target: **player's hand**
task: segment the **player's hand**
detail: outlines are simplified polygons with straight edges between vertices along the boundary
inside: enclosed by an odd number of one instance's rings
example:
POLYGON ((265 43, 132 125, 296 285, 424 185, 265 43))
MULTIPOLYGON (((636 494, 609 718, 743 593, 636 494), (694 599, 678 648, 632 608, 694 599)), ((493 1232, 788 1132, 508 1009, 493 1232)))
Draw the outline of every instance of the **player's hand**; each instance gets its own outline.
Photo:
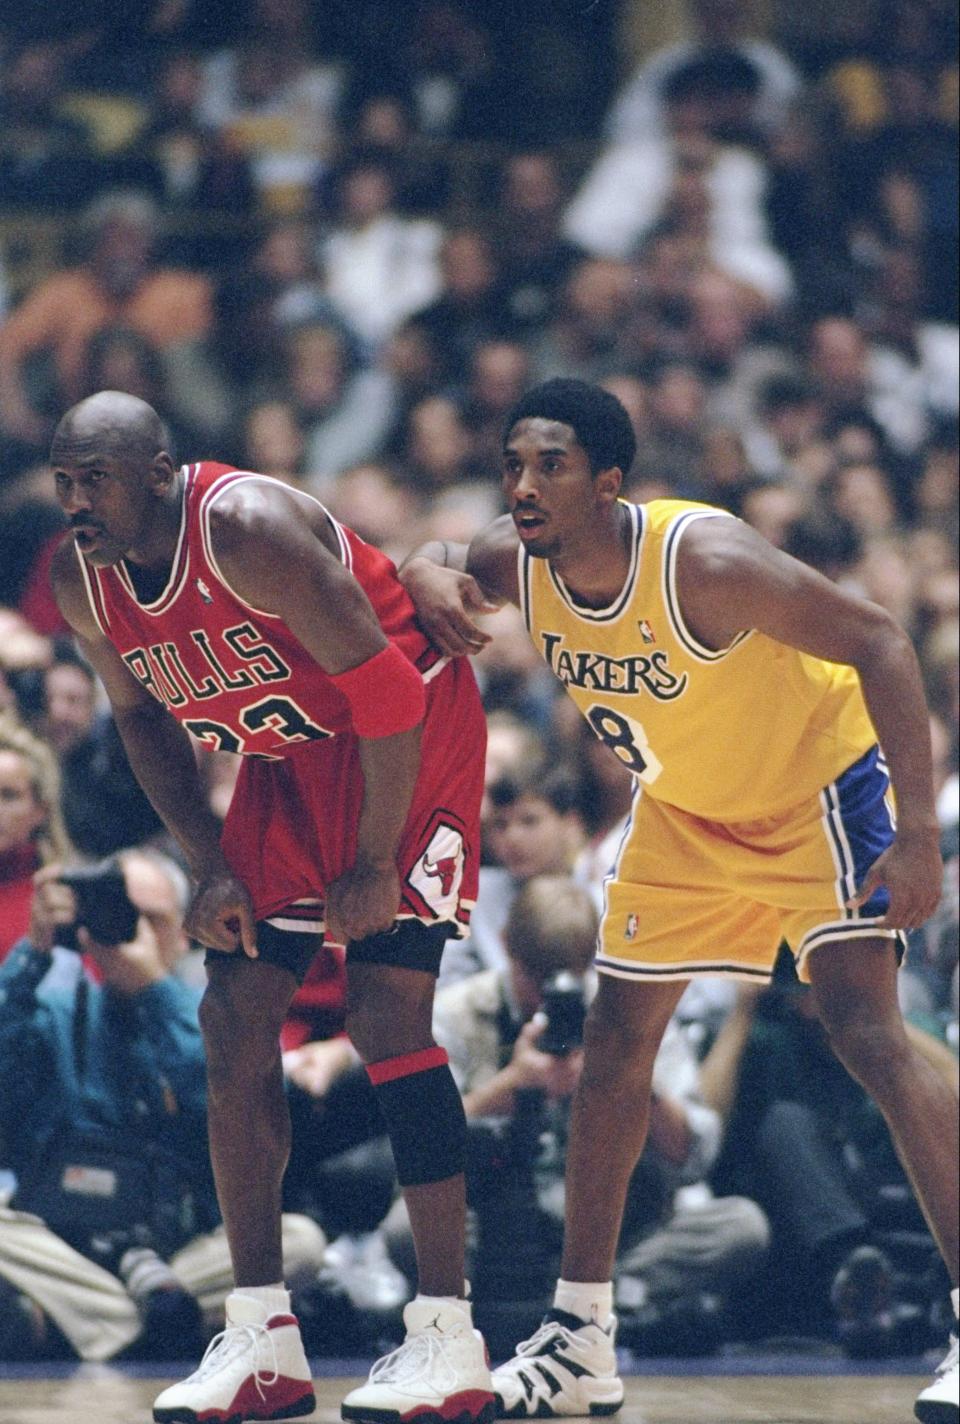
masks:
POLYGON ((435 646, 447 656, 471 655, 479 652, 490 640, 490 636, 479 628, 473 620, 474 615, 495 612, 501 605, 501 601, 488 598, 472 575, 438 565, 425 558, 416 558, 403 568, 402 581, 414 604, 420 625, 435 646))
POLYGON ((919 928, 937 909, 942 894, 943 868, 939 844, 939 832, 935 829, 898 830, 896 840, 873 863, 856 895, 846 902, 849 908, 856 908, 866 903, 878 888, 885 885, 890 897, 888 910, 879 923, 888 928, 907 930, 919 928))
POLYGON ((325 918, 327 939, 345 945, 378 933, 391 931, 395 925, 400 899, 400 882, 395 863, 358 860, 356 864, 326 888, 325 918))
POLYGON ((247 890, 225 864, 198 877, 198 886, 185 921, 186 932, 194 939, 212 949, 232 953, 240 949, 248 958, 257 958, 256 929, 253 905, 247 890))

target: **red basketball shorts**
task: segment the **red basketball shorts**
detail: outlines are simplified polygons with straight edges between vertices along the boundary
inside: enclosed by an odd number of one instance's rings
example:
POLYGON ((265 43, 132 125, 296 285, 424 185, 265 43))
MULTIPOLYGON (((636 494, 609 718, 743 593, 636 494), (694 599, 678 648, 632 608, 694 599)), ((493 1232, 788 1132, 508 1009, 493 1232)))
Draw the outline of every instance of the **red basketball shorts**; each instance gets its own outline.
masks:
MULTIPOLYGON (((245 757, 222 833, 223 850, 232 869, 250 892, 258 921, 269 917, 286 928, 322 928, 324 887, 350 868, 355 859, 356 831, 364 793, 357 737, 340 733, 324 741, 307 743, 280 761, 245 757), (289 918, 276 919, 279 910, 289 908, 289 918)), ((467 659, 454 659, 428 681, 419 776, 396 860, 403 887, 397 920, 416 919, 429 925, 449 922, 451 939, 464 934, 476 899, 480 848, 479 813, 483 786, 486 732, 485 718, 473 673, 467 659)))

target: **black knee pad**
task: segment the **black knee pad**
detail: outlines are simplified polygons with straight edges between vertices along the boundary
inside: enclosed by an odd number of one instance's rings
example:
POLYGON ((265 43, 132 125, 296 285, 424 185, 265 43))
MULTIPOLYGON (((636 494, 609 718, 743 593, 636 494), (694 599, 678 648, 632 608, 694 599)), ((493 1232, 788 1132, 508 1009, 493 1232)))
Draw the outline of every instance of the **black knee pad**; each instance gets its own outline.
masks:
POLYGON ((464 1171, 466 1146, 466 1121, 461 1099, 449 1067, 445 1050, 434 1047, 369 1064, 367 1069, 386 1123, 392 1146, 400 1185, 404 1187, 430 1184, 460 1174, 464 1171))

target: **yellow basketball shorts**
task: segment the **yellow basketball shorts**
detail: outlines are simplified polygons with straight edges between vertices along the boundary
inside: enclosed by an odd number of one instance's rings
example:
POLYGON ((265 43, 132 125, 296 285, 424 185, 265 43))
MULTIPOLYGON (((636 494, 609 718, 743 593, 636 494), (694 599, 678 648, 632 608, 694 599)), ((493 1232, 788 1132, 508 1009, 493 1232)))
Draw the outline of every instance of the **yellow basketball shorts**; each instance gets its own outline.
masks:
POLYGON ((597 970, 636 980, 678 980, 709 974, 762 982, 769 979, 780 944, 785 940, 794 953, 800 979, 809 980, 806 964, 809 952, 824 942, 883 937, 905 943, 901 933, 878 925, 889 904, 885 887, 878 890, 864 906, 850 910, 845 903, 860 885, 870 866, 894 838, 895 824, 888 772, 879 749, 874 747, 830 785, 782 815, 769 819, 722 824, 698 818, 638 791, 613 870, 605 883, 597 970))

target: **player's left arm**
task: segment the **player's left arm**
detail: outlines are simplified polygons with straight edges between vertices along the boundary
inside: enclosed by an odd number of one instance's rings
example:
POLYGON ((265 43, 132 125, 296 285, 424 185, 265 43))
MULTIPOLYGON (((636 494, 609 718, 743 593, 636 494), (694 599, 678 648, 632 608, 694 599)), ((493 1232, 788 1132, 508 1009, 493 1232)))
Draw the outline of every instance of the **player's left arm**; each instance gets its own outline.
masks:
POLYGON ((365 784, 354 865, 327 889, 326 916, 330 937, 346 942, 392 928, 400 896, 396 856, 419 770, 421 726, 425 708, 424 686, 419 672, 388 640, 362 587, 334 553, 333 541, 323 513, 291 491, 258 483, 232 490, 214 506, 211 530, 216 560, 232 589, 255 608, 278 615, 349 700, 365 784))
POLYGON ((752 629, 819 658, 856 668, 867 707, 887 759, 897 803, 897 840, 872 866, 853 903, 864 903, 882 882, 891 894, 885 924, 909 930, 924 922, 934 912, 940 897, 942 872, 934 797, 929 719, 918 661, 909 637, 886 610, 837 586, 813 569, 776 549, 746 524, 729 518, 694 520, 683 533, 677 554, 677 597, 689 629, 705 646, 722 650, 739 634, 752 629))

